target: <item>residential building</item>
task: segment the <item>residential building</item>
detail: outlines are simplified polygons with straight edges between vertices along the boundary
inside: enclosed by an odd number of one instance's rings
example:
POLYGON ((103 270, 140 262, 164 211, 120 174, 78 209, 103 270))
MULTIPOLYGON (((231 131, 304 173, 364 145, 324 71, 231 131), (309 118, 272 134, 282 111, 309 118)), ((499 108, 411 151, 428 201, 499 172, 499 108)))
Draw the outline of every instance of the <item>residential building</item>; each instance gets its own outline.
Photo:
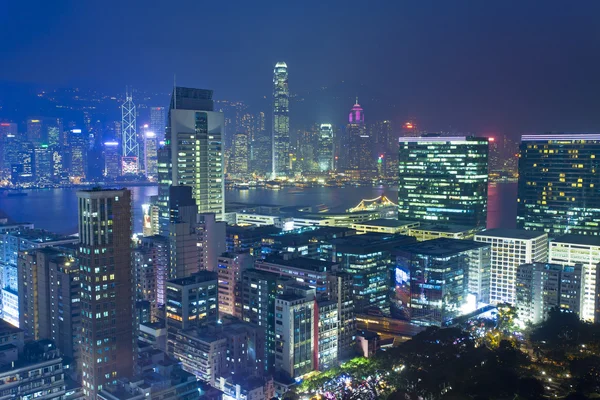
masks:
POLYGON ((131 194, 129 190, 92 189, 77 192, 78 204, 79 248, 77 256, 80 266, 81 296, 81 340, 79 369, 82 374, 84 395, 88 398, 96 399, 97 395, 106 385, 115 383, 118 379, 132 377, 135 356, 134 315, 131 248, 132 226, 131 194))
POLYGON ((600 288, 597 283, 599 270, 598 266, 600 263, 600 240, 597 236, 569 234, 558 237, 550 242, 548 262, 562 265, 573 266, 580 263, 582 266, 582 279, 584 287, 582 291, 583 301, 583 308, 580 315, 583 320, 588 321, 593 321, 599 310, 598 305, 596 302, 600 288))
POLYGON ((516 299, 515 304, 519 320, 525 323, 537 324, 546 319, 551 310, 557 308, 565 312, 570 312, 579 315, 583 307, 582 284, 582 267, 579 263, 574 266, 564 266, 556 264, 542 263, 521 264, 517 269, 516 286, 516 299))
POLYGON ((242 273, 246 270, 252 268, 255 259, 248 253, 223 253, 218 259, 217 263, 218 285, 218 293, 219 311, 221 315, 229 315, 237 318, 242 319, 242 306, 241 285, 242 273))
POLYGON ((513 229, 498 229, 487 230, 477 234, 474 239, 476 241, 491 244, 491 265, 490 304, 507 303, 515 305, 516 276, 518 265, 536 262, 548 263, 548 234, 541 232, 513 229))

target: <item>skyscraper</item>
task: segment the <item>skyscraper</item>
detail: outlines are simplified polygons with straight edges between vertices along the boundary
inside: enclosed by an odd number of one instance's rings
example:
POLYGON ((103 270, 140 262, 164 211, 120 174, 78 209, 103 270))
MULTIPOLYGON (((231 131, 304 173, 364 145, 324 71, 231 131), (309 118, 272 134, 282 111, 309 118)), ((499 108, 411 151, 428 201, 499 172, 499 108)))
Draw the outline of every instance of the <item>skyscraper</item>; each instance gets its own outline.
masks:
POLYGON ((317 155, 317 160, 320 172, 328 172, 334 170, 334 136, 333 129, 331 124, 321 124, 319 131, 319 139, 317 155))
POLYGON ((545 231, 552 237, 569 234, 600 235, 600 134, 566 134, 523 135, 520 149, 519 170, 517 226, 523 229, 545 231))
POLYGON ((157 176, 157 148, 158 150, 157 134, 152 131, 146 131, 144 139, 144 166, 146 175, 150 180, 155 181, 157 176))
POLYGON ((364 173, 373 170, 374 166, 372 150, 373 144, 366 129, 364 112, 358 101, 358 97, 355 104, 352 108, 349 114, 349 120, 346 134, 347 138, 345 160, 346 169, 354 170, 358 170, 364 173))
POLYGON ((87 398, 92 399, 108 384, 115 383, 118 379, 130 377, 133 373, 134 351, 135 346, 133 309, 132 260, 131 240, 132 230, 131 192, 127 189, 115 190, 94 189, 77 192, 79 215, 79 247, 78 256, 80 264, 81 296, 81 346, 80 369, 83 381, 83 389, 87 398))
POLYGON ((249 134, 245 133, 236 133, 234 136, 233 145, 233 149, 230 160, 229 165, 229 172, 236 174, 244 174, 248 173, 248 164, 249 156, 248 152, 249 134))
POLYGON ((289 171, 289 153, 290 149, 289 124, 289 98, 288 77, 287 64, 284 62, 279 62, 275 65, 273 83, 274 87, 273 94, 273 104, 272 159, 273 177, 280 176, 285 176, 289 171))
POLYGON ((477 227, 486 228, 487 212, 488 165, 488 138, 462 137, 446 137, 435 135, 411 138, 401 138, 399 154, 399 182, 398 203, 399 219, 417 220, 477 227))
POLYGON ((165 137, 165 127, 166 123, 165 112, 165 107, 150 107, 150 131, 154 132, 158 141, 163 141, 165 137))
MULTIPOLYGON (((136 107, 132 99, 132 95, 128 92, 126 95, 126 101, 121 105, 122 117, 122 130, 124 163, 127 162, 128 164, 127 172, 136 173, 139 166, 139 158, 140 154, 137 134, 136 111, 136 107), (129 164, 135 164, 135 170, 134 172, 129 164)), ((124 167, 124 174, 126 169, 124 167)))
POLYGON ((109 179, 116 179, 120 174, 120 166, 119 143, 115 141, 104 142, 104 176, 109 179))
POLYGON ((192 187, 192 195, 198 206, 198 212, 202 213, 213 212, 220 218, 224 212, 224 193, 222 136, 224 127, 224 118, 223 113, 214 111, 213 94, 212 90, 196 89, 175 86, 169 110, 165 144, 165 152, 161 153, 161 159, 159 164, 165 164, 166 168, 160 165, 158 170, 162 172, 159 178, 159 200, 161 208, 161 227, 163 231, 167 229, 168 213, 168 191, 169 185, 183 185, 192 187), (163 175, 168 169, 168 177, 163 175))

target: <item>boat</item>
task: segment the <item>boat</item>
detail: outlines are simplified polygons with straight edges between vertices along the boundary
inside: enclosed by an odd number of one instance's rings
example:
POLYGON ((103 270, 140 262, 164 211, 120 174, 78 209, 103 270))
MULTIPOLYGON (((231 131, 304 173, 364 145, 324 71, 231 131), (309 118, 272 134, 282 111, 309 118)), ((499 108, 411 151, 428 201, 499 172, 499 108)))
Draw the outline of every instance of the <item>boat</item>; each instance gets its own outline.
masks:
POLYGON ((271 181, 266 183, 265 188, 274 190, 278 190, 281 188, 280 184, 274 181, 271 181))

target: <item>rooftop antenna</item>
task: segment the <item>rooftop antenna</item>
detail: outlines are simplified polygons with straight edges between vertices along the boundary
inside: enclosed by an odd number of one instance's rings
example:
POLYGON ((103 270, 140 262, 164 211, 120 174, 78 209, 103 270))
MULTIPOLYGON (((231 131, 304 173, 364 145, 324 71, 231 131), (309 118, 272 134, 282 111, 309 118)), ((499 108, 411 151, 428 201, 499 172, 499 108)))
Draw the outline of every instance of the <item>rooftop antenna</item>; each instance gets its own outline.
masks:
POLYGON ((174 74, 174 87, 173 91, 174 101, 174 109, 176 109, 176 74, 174 74))

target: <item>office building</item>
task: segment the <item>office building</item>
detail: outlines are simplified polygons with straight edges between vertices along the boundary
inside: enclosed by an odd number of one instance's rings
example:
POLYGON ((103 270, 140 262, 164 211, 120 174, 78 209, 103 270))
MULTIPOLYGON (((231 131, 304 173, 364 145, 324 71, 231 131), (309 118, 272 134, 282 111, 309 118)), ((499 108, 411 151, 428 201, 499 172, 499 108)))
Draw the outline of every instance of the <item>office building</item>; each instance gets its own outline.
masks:
POLYGON ((47 130, 44 124, 43 119, 35 117, 37 118, 31 118, 27 120, 27 128, 26 135, 27 141, 33 144, 34 146, 38 146, 42 144, 48 144, 47 130))
POLYGON ((583 302, 583 308, 580 314, 581 318, 586 321, 594 321, 595 317, 599 311, 596 301, 600 287, 597 286, 600 260, 600 238, 596 236, 571 234, 558 237, 550 242, 548 262, 561 265, 574 266, 581 263, 582 269, 582 280, 585 288, 582 290, 583 302))
POLYGON ((224 212, 224 193, 222 136, 224 131, 224 115, 220 112, 215 112, 212 98, 213 92, 209 90, 175 87, 169 109, 165 143, 166 152, 162 154, 159 164, 165 164, 166 168, 159 165, 158 171, 167 172, 167 176, 159 175, 159 201, 162 208, 161 215, 163 230, 168 219, 168 188, 171 184, 179 186, 183 185, 192 187, 192 195, 196 202, 199 213, 215 213, 219 220, 224 212))
POLYGON ((2 122, 0 125, 0 146, 3 150, 0 154, 0 180, 8 180, 10 177, 11 165, 14 159, 13 154, 14 150, 9 152, 9 149, 16 147, 17 143, 18 129, 16 123, 2 122))
POLYGON ((537 262, 548 263, 548 235, 542 232, 520 230, 516 229, 490 229, 477 234, 474 239, 476 241, 491 244, 491 255, 490 304, 508 303, 514 306, 515 302, 515 290, 517 269, 519 265, 537 262))
MULTIPOLYGON (((397 259, 396 274, 400 271, 408 276, 408 294, 409 314, 411 323, 426 326, 447 326, 457 317, 463 314, 468 303, 468 280, 471 252, 476 249, 487 247, 488 251, 490 247, 473 242, 449 239, 436 239, 411 245, 404 246, 397 251, 397 259)), ((402 288, 395 289, 402 296, 395 300, 402 300, 402 305, 407 302, 405 293, 402 293, 402 288)))
POLYGON ((197 205, 192 196, 192 188, 189 186, 171 186, 169 189, 169 221, 168 225, 169 249, 169 279, 183 278, 199 271, 199 255, 197 229, 198 219, 197 205))
POLYGON ((248 134, 244 133, 235 133, 233 140, 233 144, 232 153, 229 162, 228 173, 242 175, 247 174, 249 171, 248 163, 249 165, 249 145, 248 134))
POLYGON ((314 289, 302 287, 295 287, 291 286, 290 290, 277 296, 275 300, 275 368, 286 373, 289 377, 296 378, 314 370, 318 360, 318 329, 314 329, 319 322, 315 317, 315 307, 317 307, 314 289))
POLYGON ((165 115, 165 107, 150 107, 150 131, 155 133, 157 141, 164 141, 165 137, 166 120, 165 115))
POLYGON ((578 264, 574 266, 564 266, 556 264, 540 263, 521 264, 517 269, 516 282, 516 295, 515 306, 517 310, 518 319, 523 323, 537 324, 545 320, 551 310, 557 308, 564 312, 569 312, 580 315, 583 305, 582 265, 578 264))
POLYGON ((366 128, 364 111, 358 102, 358 97, 355 104, 352 108, 349 114, 349 122, 346 129, 347 143, 345 147, 347 151, 345 155, 345 161, 346 169, 359 171, 359 178, 368 176, 374 171, 375 165, 373 154, 373 144, 366 128))
POLYGON ((122 129, 122 149, 123 151, 122 156, 123 166, 122 170, 123 174, 137 174, 140 166, 140 148, 137 133, 137 124, 136 120, 137 116, 135 103, 133 103, 132 94, 127 91, 125 102, 121 105, 122 117, 122 121, 121 125, 122 129))
POLYGON ((242 319, 242 306, 241 285, 242 273, 246 270, 252 268, 255 259, 248 253, 224 253, 217 259, 218 290, 219 311, 221 315, 229 315, 237 318, 242 319))
POLYGON ((336 306, 338 319, 337 328, 337 348, 338 352, 337 359, 340 361, 348 358, 354 354, 356 325, 355 312, 353 294, 354 281, 352 275, 346 272, 337 271, 328 276, 331 300, 336 301, 336 306))
POLYGON ((52 181, 53 169, 53 165, 52 152, 46 143, 41 145, 34 147, 34 177, 35 181, 41 184, 48 183, 52 181))
POLYGON ((81 296, 81 327, 80 370, 82 374, 84 395, 88 398, 96 398, 97 394, 107 385, 116 383, 118 379, 133 376, 134 349, 137 338, 134 337, 134 313, 132 275, 132 259, 131 248, 132 226, 131 194, 129 190, 94 189, 77 192, 79 216, 79 250, 77 256, 80 264, 81 296))
POLYGON ((272 177, 283 176, 287 175, 290 171, 290 160, 289 155, 290 151, 289 118, 289 100, 288 75, 287 64, 284 62, 277 62, 274 69, 273 86, 273 117, 272 140, 272 177))
POLYGON ((241 292, 242 294, 242 320, 263 329, 265 333, 265 355, 261 373, 271 374, 274 372, 275 364, 275 301, 277 294, 282 292, 284 283, 290 280, 273 273, 251 269, 242 272, 241 292))
POLYGON ((565 134, 523 135, 520 148, 517 225, 521 229, 545 231, 553 238, 561 235, 570 234, 600 235, 600 172, 598 161, 600 154, 600 134, 565 134))
POLYGON ((488 157, 488 139, 472 137, 449 137, 432 135, 420 137, 400 139, 399 160, 398 219, 405 219, 485 228, 487 219, 488 157))
POLYGON ((365 312, 369 309, 389 310, 388 290, 389 286, 389 271, 392 257, 391 252, 396 247, 416 242, 414 238, 401 235, 391 235, 371 233, 339 238, 330 240, 321 246, 322 256, 340 265, 340 270, 350 273, 354 280, 353 284, 354 304, 356 312, 365 312))
POLYGON ((332 124, 321 124, 319 130, 319 137, 317 155, 317 161, 320 172, 329 172, 334 171, 334 134, 332 124))
POLYGON ((145 136, 143 140, 144 148, 144 165, 145 173, 149 180, 156 181, 157 177, 158 155, 157 156, 158 147, 157 134, 152 131, 146 131, 145 136))
POLYGON ((338 333, 339 327, 338 304, 336 300, 329 300, 327 301, 319 301, 316 305, 317 316, 316 321, 318 325, 318 339, 317 350, 318 358, 314 369, 325 370, 337 366, 338 362, 338 333))
POLYGON ((115 141, 104 142, 104 176, 108 179, 115 179, 121 175, 121 167, 119 147, 119 143, 115 141))
POLYGON ((166 306, 166 316, 167 328, 169 332, 179 329, 186 329, 193 326, 217 321, 219 317, 218 300, 218 278, 216 273, 207 271, 202 271, 188 277, 170 280, 166 284, 167 301, 166 306))

